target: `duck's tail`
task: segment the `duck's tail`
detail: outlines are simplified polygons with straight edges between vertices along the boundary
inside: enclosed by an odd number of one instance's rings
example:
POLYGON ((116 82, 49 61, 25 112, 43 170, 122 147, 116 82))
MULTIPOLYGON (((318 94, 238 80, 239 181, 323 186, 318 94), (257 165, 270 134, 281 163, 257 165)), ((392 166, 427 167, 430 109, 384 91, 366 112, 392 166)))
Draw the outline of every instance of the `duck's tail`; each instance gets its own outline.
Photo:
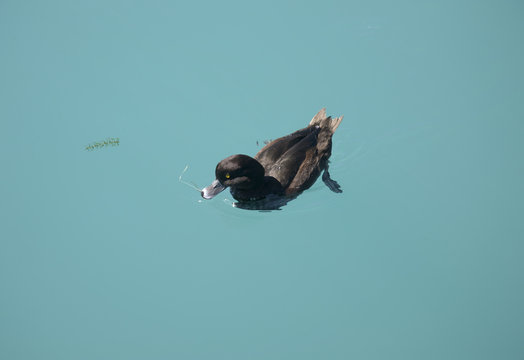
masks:
POLYGON ((335 118, 327 117, 326 114, 326 108, 322 108, 313 118, 309 124, 309 126, 316 125, 320 126, 320 128, 329 128, 331 134, 333 134, 336 130, 341 122, 343 118, 343 116, 342 116, 335 118))

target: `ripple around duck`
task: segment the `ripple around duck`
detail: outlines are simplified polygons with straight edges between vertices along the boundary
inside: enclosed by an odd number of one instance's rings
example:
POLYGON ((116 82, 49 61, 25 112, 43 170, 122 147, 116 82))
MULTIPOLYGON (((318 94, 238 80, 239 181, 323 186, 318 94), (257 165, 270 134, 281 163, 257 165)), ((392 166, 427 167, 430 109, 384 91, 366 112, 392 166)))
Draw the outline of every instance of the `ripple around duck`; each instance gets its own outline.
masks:
MULTIPOLYGON (((278 209, 266 209, 262 208, 265 204, 261 203, 249 204, 242 204, 235 201, 227 190, 220 194, 216 198, 209 200, 203 200, 199 195, 190 201, 197 206, 208 207, 212 208, 216 212, 229 218, 247 219, 248 218, 260 218, 262 213, 267 214, 275 214, 279 213, 294 214, 301 214, 315 212, 322 208, 329 206, 329 201, 324 201, 324 191, 327 195, 338 197, 345 194, 337 194, 330 192, 320 178, 312 187, 304 192, 294 199, 281 199, 270 203, 278 205, 278 209)), ((190 194, 184 198, 190 199, 190 194)))
MULTIPOLYGON (((389 155, 401 142, 415 142, 425 138, 428 132, 432 131, 428 124, 418 123, 392 130, 385 130, 380 134, 375 134, 370 138, 357 135, 349 130, 340 129, 335 135, 333 141, 333 151, 330 160, 330 172, 333 179, 339 182, 344 193, 340 194, 333 194, 319 178, 311 188, 305 191, 295 199, 286 204, 282 204, 280 211, 272 210, 265 210, 241 206, 232 198, 228 190, 208 202, 200 198, 200 194, 195 194, 194 201, 203 206, 210 206, 223 215, 239 219, 254 218, 264 218, 260 213, 272 213, 301 214, 310 213, 329 208, 332 204, 333 199, 349 196, 347 191, 351 186, 351 179, 355 176, 354 171, 357 166, 360 170, 368 170, 385 162, 389 155), (240 211, 242 210, 258 210, 256 211, 240 211)), ((194 189, 201 190, 196 184, 190 181, 191 176, 185 176, 186 167, 179 178, 181 182, 194 189)))
MULTIPOLYGON (((233 199, 228 190, 225 191, 212 200, 205 200, 200 197, 200 194, 195 194, 193 202, 200 206, 210 206, 219 213, 226 216, 241 219, 261 217, 260 213, 272 213, 301 214, 317 212, 321 209, 329 207, 331 202, 324 200, 326 196, 341 197, 345 195, 344 193, 340 194, 336 194, 329 190, 320 177, 319 177, 313 186, 302 193, 296 198, 290 199, 277 199, 270 203, 279 207, 275 209, 268 209, 260 208, 266 204, 260 203, 256 203, 251 206, 248 204, 240 204, 233 199), (243 210, 251 210, 249 211, 241 211, 243 210)), ((199 188, 192 182, 182 178, 181 185, 186 185, 193 189, 199 188)), ((341 174, 338 164, 335 169, 337 175, 341 174)), ((187 199, 192 198, 194 193, 186 196, 187 199)), ((341 184, 343 189, 345 184, 341 184)))
POLYGON ((358 137, 352 134, 348 131, 337 132, 334 139, 333 152, 330 161, 332 165, 330 169, 336 179, 336 173, 346 175, 354 164, 359 163, 366 159, 377 158, 383 159, 395 148, 400 144, 408 142, 417 142, 424 138, 428 140, 435 131, 434 127, 426 121, 393 129, 386 129, 381 133, 375 134, 371 137, 358 137))
MULTIPOLYGON (((266 210, 254 208, 237 203, 231 196, 228 191, 225 191, 214 199, 207 201, 200 198, 200 194, 195 200, 198 205, 206 206, 210 206, 220 213, 229 217, 240 218, 244 219, 254 217, 260 217, 260 212, 269 213, 303 214, 308 213, 317 212, 321 209, 326 209, 332 205, 332 200, 347 196, 345 193, 337 194, 331 192, 319 177, 313 186, 298 196, 298 198, 283 202, 282 205, 278 210, 266 210), (256 211, 238 211, 240 210, 258 210, 256 211)), ((333 141, 333 153, 330 160, 331 163, 330 172, 334 180, 338 181, 344 191, 351 185, 346 180, 342 181, 340 180, 350 178, 349 174, 353 163, 361 160, 366 155, 367 151, 366 143, 363 141, 356 141, 353 135, 346 131, 338 131, 333 141)), ((191 176, 186 177, 185 173, 187 169, 186 167, 179 178, 179 181, 194 189, 200 189, 196 184, 190 181, 191 176)))

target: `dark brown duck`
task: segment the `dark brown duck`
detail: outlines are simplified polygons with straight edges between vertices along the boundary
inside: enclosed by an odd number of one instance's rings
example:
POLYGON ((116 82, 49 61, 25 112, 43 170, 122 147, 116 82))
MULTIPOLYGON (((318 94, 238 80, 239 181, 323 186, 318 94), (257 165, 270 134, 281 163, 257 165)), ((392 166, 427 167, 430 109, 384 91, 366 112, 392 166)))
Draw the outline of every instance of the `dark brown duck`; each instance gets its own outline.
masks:
POLYGON ((332 151, 332 137, 343 117, 333 118, 326 116, 325 107, 312 119, 308 126, 293 133, 270 142, 257 153, 254 158, 240 154, 229 156, 217 164, 215 172, 216 178, 210 185, 202 190, 201 194, 204 199, 211 199, 229 186, 232 195, 238 202, 237 206, 249 208, 274 208, 273 203, 277 208, 312 186, 323 171, 322 179, 329 189, 337 193, 342 193, 341 189, 337 182, 330 178, 328 161, 332 151))

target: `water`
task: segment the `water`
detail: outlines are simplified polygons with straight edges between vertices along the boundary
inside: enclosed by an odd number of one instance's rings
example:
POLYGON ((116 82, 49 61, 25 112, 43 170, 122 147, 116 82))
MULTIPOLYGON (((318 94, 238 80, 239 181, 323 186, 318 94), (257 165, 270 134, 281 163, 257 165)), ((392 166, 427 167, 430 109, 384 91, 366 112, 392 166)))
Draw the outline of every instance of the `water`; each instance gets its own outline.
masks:
POLYGON ((85 3, 64 1, 20 2, 7 0, 0 3, 0 148, 2 168, 0 198, 0 359, 523 359, 524 351, 523 179, 524 55, 524 9, 521 1, 352 2, 147 2, 93 1, 85 3), (183 177, 203 187, 213 180, 216 162, 234 153, 255 154, 264 140, 279 137, 302 127, 325 105, 329 115, 346 115, 335 136, 330 175, 342 185, 344 194, 332 194, 321 181, 280 211, 260 212, 235 209, 227 192, 210 201, 202 201, 197 192, 177 181, 187 163, 190 167, 183 177), (120 145, 86 151, 84 146, 117 137, 120 145))

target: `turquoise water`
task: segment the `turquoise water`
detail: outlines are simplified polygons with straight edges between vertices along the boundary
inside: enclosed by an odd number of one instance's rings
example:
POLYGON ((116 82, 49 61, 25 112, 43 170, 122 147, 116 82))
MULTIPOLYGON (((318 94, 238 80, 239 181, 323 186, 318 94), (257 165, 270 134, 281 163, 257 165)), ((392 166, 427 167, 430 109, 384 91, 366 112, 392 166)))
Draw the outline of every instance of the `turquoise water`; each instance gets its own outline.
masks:
POLYGON ((513 359, 524 359, 523 165, 524 103, 524 4, 520 1, 217 2, 135 1, 1 1, 0 6, 0 152, 2 167, 0 197, 0 359, 27 359, 513 359), (204 187, 213 180, 216 162, 234 153, 256 154, 262 143, 304 127, 324 105, 330 115, 345 117, 335 136, 330 175, 340 183, 345 193, 333 194, 321 181, 280 211, 262 213, 233 208, 229 192, 204 202, 197 192, 177 181, 186 165, 190 165, 183 178, 204 187), (85 150, 86 145, 117 137, 120 145, 85 150))

